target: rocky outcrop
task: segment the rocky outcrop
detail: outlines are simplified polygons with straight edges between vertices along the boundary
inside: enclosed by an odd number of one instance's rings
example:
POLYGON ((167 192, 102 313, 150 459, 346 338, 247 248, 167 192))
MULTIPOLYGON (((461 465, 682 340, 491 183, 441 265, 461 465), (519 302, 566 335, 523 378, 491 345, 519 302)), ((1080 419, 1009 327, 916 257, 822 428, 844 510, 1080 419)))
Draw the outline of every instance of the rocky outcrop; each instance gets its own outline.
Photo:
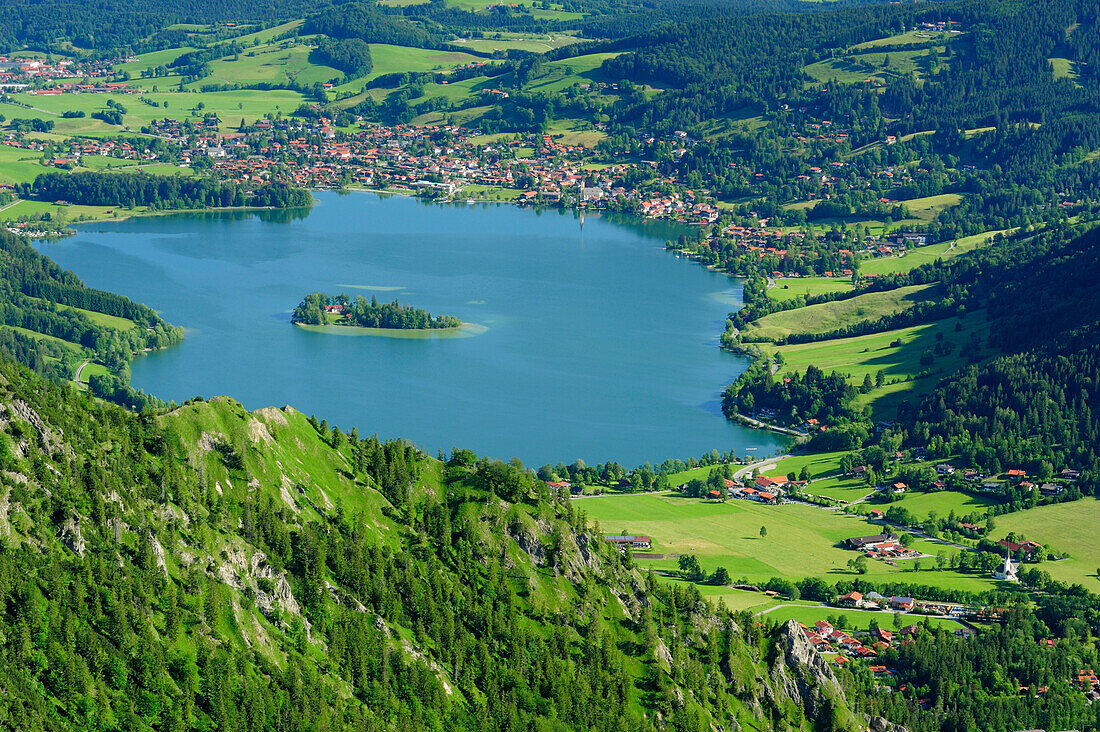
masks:
POLYGON ((781 700, 789 700, 803 707, 809 718, 816 719, 826 711, 826 701, 839 700, 844 696, 840 685, 826 661, 813 647, 796 621, 790 620, 781 630, 777 639, 779 654, 773 666, 768 690, 772 692, 781 700))
POLYGON ((74 516, 70 516, 62 523, 57 532, 57 538, 68 548, 79 556, 83 557, 85 550, 85 543, 82 537, 78 517, 74 516))
POLYGON ((908 732, 907 728, 893 723, 881 717, 874 716, 869 718, 868 729, 869 732, 908 732))

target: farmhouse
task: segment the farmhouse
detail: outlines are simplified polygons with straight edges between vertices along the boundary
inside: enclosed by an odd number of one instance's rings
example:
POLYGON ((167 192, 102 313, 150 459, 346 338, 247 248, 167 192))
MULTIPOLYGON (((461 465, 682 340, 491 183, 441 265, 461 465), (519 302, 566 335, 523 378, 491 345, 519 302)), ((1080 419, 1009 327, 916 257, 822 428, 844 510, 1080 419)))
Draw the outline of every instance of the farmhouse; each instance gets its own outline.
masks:
POLYGON ((782 478, 763 476, 759 476, 754 480, 754 485, 758 490, 769 491, 773 491, 777 489, 782 489, 789 484, 788 478, 782 478))
POLYGON ((863 606, 863 595, 858 592, 854 591, 843 595, 838 598, 837 603, 840 606, 858 608, 863 606))
POLYGON ((1041 545, 1031 540, 1020 543, 1013 542, 1006 539, 1002 539, 996 543, 1003 547, 1013 554, 1022 552, 1024 559, 1030 559, 1033 553, 1041 547, 1041 545))
POLYGON ((915 600, 911 597, 901 597, 895 596, 890 598, 889 602, 891 609, 909 612, 913 610, 915 606, 915 600))
POLYGON ((635 536, 631 535, 608 535, 604 537, 606 541, 621 548, 628 546, 634 549, 649 549, 651 545, 650 537, 642 535, 635 536))
POLYGON ((892 544, 897 541, 898 537, 890 531, 886 533, 870 536, 847 538, 843 543, 846 548, 860 550, 872 548, 882 544, 892 544))

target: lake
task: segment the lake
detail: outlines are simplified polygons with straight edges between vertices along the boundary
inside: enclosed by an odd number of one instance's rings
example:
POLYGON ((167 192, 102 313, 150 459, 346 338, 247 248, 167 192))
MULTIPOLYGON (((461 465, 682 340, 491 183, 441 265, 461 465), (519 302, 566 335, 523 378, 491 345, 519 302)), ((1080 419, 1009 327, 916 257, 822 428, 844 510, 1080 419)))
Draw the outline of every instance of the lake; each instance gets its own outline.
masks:
POLYGON ((726 315, 740 306, 740 284, 663 250, 674 229, 654 222, 522 209, 508 205, 428 204, 409 198, 322 192, 309 215, 291 216, 285 212, 188 214, 83 225, 75 237, 39 249, 95 287, 117 292, 155 308, 168 321, 188 329, 183 344, 133 361, 132 384, 163 399, 181 402, 194 396, 231 395, 250 409, 288 404, 344 429, 412 440, 432 454, 458 446, 505 460, 515 455, 531 466, 583 458, 589 464, 613 460, 629 466, 734 449, 738 455, 768 455, 787 442, 780 436, 727 423, 720 411, 720 392, 748 366, 746 360, 717 348, 726 315), (290 324, 290 311, 313 290, 393 300, 484 326, 481 334, 459 338, 399 338, 312 333, 290 324))

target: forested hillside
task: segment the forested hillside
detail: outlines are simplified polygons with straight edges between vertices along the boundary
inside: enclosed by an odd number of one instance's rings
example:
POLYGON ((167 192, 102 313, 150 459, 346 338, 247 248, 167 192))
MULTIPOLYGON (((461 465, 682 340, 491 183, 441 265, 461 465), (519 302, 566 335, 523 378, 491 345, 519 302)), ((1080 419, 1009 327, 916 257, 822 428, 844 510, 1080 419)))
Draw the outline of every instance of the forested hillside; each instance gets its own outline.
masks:
POLYGON ((973 286, 989 296, 989 343, 1007 353, 983 365, 975 365, 951 377, 911 411, 899 414, 914 440, 943 444, 951 453, 961 453, 982 467, 1026 463, 1042 475, 1070 464, 1089 467, 1089 484, 1095 488, 1100 461, 1100 439, 1098 375, 1100 348, 1100 230, 1073 237, 1072 232, 1054 232, 1017 241, 998 254, 1009 266, 987 265, 973 286))
POLYGON ((167 347, 179 342, 183 335, 182 329, 167 324, 151 309, 115 294, 88 288, 71 272, 63 270, 48 258, 40 254, 22 237, 0 229, 0 357, 24 363, 38 373, 60 380, 71 379, 81 362, 93 361, 107 368, 111 373, 97 375, 94 384, 101 394, 139 408, 149 402, 147 397, 128 388, 128 362, 139 352, 167 347))
POLYGON ((0 362, 0 614, 5 630, 0 646, 0 721, 20 730, 107 726, 131 729, 611 729, 802 728, 856 728, 833 674, 805 648, 797 629, 781 632, 707 604, 693 586, 659 585, 606 543, 575 505, 556 498, 526 469, 456 450, 445 463, 428 458, 406 443, 350 435, 289 408, 248 412, 230 399, 192 402, 164 415, 134 414, 0 362))

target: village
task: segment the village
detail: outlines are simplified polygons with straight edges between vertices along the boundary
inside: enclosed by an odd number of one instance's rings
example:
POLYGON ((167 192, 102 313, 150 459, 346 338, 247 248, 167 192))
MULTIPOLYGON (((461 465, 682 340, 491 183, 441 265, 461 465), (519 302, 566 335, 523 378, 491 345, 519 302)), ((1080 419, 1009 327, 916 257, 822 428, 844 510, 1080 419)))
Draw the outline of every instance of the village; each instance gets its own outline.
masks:
MULTIPOLYGON (((77 170, 86 156, 99 156, 138 163, 172 163, 244 185, 278 181, 309 189, 365 188, 446 200, 500 200, 522 205, 619 212, 700 227, 700 237, 716 251, 731 249, 775 264, 774 279, 811 275, 851 279, 861 258, 896 257, 930 242, 918 223, 888 233, 847 232, 829 261, 805 259, 806 222, 795 227, 762 215, 738 215, 720 228, 710 226, 731 219, 731 208, 716 201, 713 193, 654 159, 631 159, 612 147, 601 149, 566 144, 543 132, 486 136, 481 130, 450 125, 380 125, 344 113, 338 123, 319 105, 304 105, 291 116, 270 115, 247 124, 233 125, 199 105, 180 118, 164 117, 116 137, 81 137, 54 144, 27 130, 6 132, 2 144, 43 153, 42 165, 77 170)), ((869 170, 845 161, 811 158, 805 171, 787 182, 731 163, 730 171, 753 196, 766 196, 779 184, 792 186, 797 197, 788 205, 793 212, 803 206, 881 190, 876 205, 884 209, 898 205, 884 193, 939 179, 944 174, 918 167, 889 165, 869 170)), ((110 75, 110 62, 99 62, 88 68, 67 68, 66 63, 18 60, 7 81, 34 82, 27 95, 101 94, 110 97, 138 95, 137 102, 147 101, 140 90, 110 75)), ((800 119, 791 125, 792 140, 815 144, 846 144, 849 132, 829 120, 800 119)), ((679 160, 700 142, 681 131, 661 138, 640 129, 634 134, 640 149, 679 160)), ((789 111, 791 115, 806 115, 807 109, 789 111)))

